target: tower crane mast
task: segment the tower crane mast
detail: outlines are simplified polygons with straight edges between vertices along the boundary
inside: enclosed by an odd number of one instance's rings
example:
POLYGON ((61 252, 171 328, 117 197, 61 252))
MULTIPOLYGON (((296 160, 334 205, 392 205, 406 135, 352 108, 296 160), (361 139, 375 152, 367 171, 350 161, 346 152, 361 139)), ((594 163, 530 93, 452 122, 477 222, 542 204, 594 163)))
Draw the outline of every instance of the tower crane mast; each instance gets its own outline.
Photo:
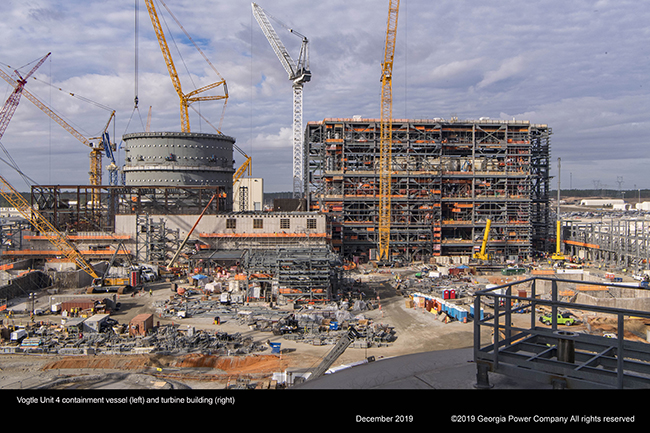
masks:
POLYGON ((381 108, 380 131, 380 164, 379 219, 378 229, 379 233, 379 261, 388 261, 390 249, 391 209, 391 176, 392 154, 392 70, 394 57, 399 7, 400 0, 389 0, 389 8, 384 55, 381 78, 381 108))
POLYGON ((305 190, 305 173, 303 139, 303 85, 311 80, 311 72, 309 66, 308 40, 305 36, 282 24, 287 30, 301 38, 302 42, 298 62, 292 58, 269 21, 269 16, 257 3, 252 3, 253 15, 288 75, 289 80, 292 81, 293 97, 293 119, 292 123, 293 143, 293 192, 294 198, 301 198, 305 190))

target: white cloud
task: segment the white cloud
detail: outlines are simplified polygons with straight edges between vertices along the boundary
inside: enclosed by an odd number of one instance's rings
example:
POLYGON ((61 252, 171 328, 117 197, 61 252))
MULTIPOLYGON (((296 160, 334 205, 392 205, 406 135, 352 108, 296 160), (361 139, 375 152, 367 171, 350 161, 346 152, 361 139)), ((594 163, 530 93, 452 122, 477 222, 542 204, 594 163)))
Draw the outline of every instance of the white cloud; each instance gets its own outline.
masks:
MULTIPOLYGON (((394 70, 394 114, 400 118, 501 116, 547 124, 553 128, 552 157, 562 157, 564 167, 573 170, 574 186, 581 177, 589 185, 592 174, 583 162, 625 173, 627 183, 648 184, 643 166, 628 163, 643 156, 648 117, 650 54, 648 46, 650 11, 629 0, 613 2, 501 2, 490 4, 461 1, 434 3, 423 0, 401 2, 394 70)), ((115 135, 142 130, 151 105, 153 130, 179 130, 179 104, 143 2, 139 5, 138 84, 139 110, 134 110, 135 82, 135 18, 133 2, 108 2, 97 0, 32 0, 1 3, 0 66, 21 67, 51 51, 52 55, 27 87, 82 131, 92 135, 104 126, 108 112, 79 98, 83 97, 116 110, 115 135), (77 94, 77 98, 68 97, 56 87, 77 94)), ((237 145, 253 156, 254 174, 264 175, 267 190, 291 190, 291 83, 251 13, 251 1, 178 0, 167 4, 227 82, 230 96, 224 117, 223 132, 236 138, 237 145)), ((285 0, 261 4, 267 11, 310 38, 312 79, 304 88, 304 122, 321 120, 326 117, 379 116, 380 80, 388 5, 373 0, 312 2, 285 0)), ((82 144, 23 98, 2 141, 20 166, 40 183, 88 183, 88 153, 82 144)), ((198 85, 214 82, 214 74, 167 15, 172 53, 185 90, 190 91, 189 73, 198 85)), ((196 107, 215 125, 221 116, 221 105, 206 102, 196 107)), ((292 55, 297 55, 299 38, 275 28, 292 55)), ((191 112, 193 129, 212 132, 211 128, 191 112)), ((20 180, 6 167, 1 171, 18 184, 20 180)), ((5 100, 12 90, 6 86, 3 92, 5 100)))
POLYGON ((477 84, 477 88, 480 89, 491 85, 497 82, 521 75, 526 71, 530 64, 529 60, 523 54, 515 57, 509 58, 504 60, 497 69, 486 72, 482 81, 477 84))

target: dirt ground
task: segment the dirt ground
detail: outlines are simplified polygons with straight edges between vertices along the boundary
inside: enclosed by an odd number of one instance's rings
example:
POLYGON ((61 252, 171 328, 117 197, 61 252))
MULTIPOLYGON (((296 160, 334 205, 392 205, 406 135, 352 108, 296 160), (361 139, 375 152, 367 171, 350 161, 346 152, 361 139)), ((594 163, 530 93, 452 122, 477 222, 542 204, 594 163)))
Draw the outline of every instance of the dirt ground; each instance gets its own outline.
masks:
MULTIPOLYGON (((34 387, 72 377, 78 378, 75 387, 85 377, 94 377, 98 374, 123 373, 146 374, 159 379, 154 383, 174 383, 195 389, 224 388, 238 381, 262 388, 273 387, 272 375, 290 370, 297 371, 316 368, 334 346, 330 345, 317 346, 276 336, 269 332, 251 330, 233 321, 216 325, 207 319, 183 319, 171 320, 156 316, 155 321, 162 325, 171 323, 217 332, 238 333, 262 342, 268 341, 282 343, 279 355, 266 352, 255 355, 231 357, 190 354, 185 356, 137 355, 96 356, 0 355, 0 388, 10 389, 34 387)), ((399 295, 388 283, 377 282, 371 285, 379 297, 381 308, 364 312, 365 317, 377 324, 384 324, 395 328, 397 339, 386 346, 365 348, 349 347, 331 367, 336 367, 361 362, 371 357, 378 359, 428 351, 470 347, 473 343, 473 324, 454 321, 446 323, 438 321, 436 315, 419 308, 407 308, 404 296, 399 295)), ((155 314, 154 301, 168 299, 172 295, 169 283, 160 283, 152 286, 152 294, 142 292, 133 296, 127 294, 120 297, 122 309, 111 316, 121 323, 128 323, 132 317, 142 313, 155 314)), ((55 316, 44 316, 53 322, 59 319, 55 316)), ((71 386, 69 379, 64 386, 71 386)), ((132 386, 121 380, 124 386, 132 386)))
MULTIPOLYGON (((4 354, 0 356, 0 389, 24 389, 42 386, 55 387, 75 387, 152 388, 164 386, 175 388, 183 387, 195 389, 221 389, 237 384, 250 387, 267 388, 274 387, 273 374, 289 371, 307 371, 315 368, 332 349, 332 345, 317 346, 252 329, 233 320, 226 320, 217 325, 204 318, 167 319, 156 314, 155 303, 172 297, 169 281, 148 286, 146 291, 134 295, 128 294, 120 295, 121 310, 111 315, 120 323, 127 324, 135 316, 144 313, 154 314, 154 321, 163 325, 171 323, 208 331, 218 331, 250 337, 255 341, 281 343, 281 352, 273 355, 270 350, 247 356, 224 356, 191 354, 183 356, 166 356, 153 354, 104 356, 100 355, 76 356, 4 354), (102 379, 102 375, 112 375, 110 380, 102 379)), ((394 327, 397 339, 383 347, 357 348, 351 345, 331 367, 338 367, 362 362, 370 358, 379 359, 424 352, 472 347, 474 340, 474 324, 455 321, 447 323, 441 322, 437 315, 420 308, 407 307, 406 298, 398 293, 388 281, 394 276, 389 273, 375 276, 368 288, 372 296, 378 296, 380 308, 364 311, 363 315, 373 323, 394 327)), ((603 318, 591 318, 569 329, 578 332, 588 327, 606 332, 615 332, 616 324, 603 318)), ((530 328, 530 314, 515 314, 512 318, 515 327, 530 328)), ((648 323, 640 323, 636 335, 626 331, 626 339, 644 340, 648 323)), ((59 316, 43 316, 45 320, 58 321, 59 316)), ((485 342, 491 339, 491 335, 483 334, 480 339, 485 342)), ((488 332, 485 326, 481 332, 488 332)), ((635 330, 626 325, 626 329, 635 330)))

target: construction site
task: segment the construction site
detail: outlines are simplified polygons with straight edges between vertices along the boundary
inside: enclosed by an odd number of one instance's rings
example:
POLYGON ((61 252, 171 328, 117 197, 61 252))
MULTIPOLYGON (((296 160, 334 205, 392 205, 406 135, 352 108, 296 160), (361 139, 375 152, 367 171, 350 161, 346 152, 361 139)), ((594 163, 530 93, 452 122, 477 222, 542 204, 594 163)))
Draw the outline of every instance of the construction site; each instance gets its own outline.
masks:
MULTIPOLYGON (((546 125, 533 125, 528 122, 488 120, 462 121, 455 119, 410 120, 394 119, 390 171, 390 257, 408 262, 413 260, 426 261, 443 256, 472 256, 480 247, 487 221, 491 219, 490 246, 495 258, 502 260, 530 260, 536 251, 544 251, 550 238, 549 173, 551 129, 546 125)), ((309 150, 310 171, 313 175, 313 203, 332 219, 332 243, 344 257, 354 257, 365 261, 377 259, 378 234, 376 221, 380 205, 380 181, 379 158, 381 122, 377 119, 326 119, 308 124, 305 137, 309 150)))
MULTIPOLYGON (((464 349, 472 372, 455 383, 436 383, 441 377, 427 378, 430 387, 488 388, 506 383, 497 377, 520 378, 525 385, 552 388, 648 388, 650 384, 650 291, 650 234, 647 215, 641 211, 622 220, 603 208, 589 208, 599 216, 584 221, 551 197, 551 126, 522 120, 396 119, 392 116, 391 81, 399 1, 390 0, 382 76, 381 118, 330 118, 302 123, 302 88, 311 78, 306 36, 297 62, 289 55, 264 10, 253 2, 252 13, 289 76, 293 92, 293 196, 264 209, 263 180, 250 176, 251 158, 236 146, 236 138, 220 133, 191 132, 187 110, 192 99, 182 92, 153 0, 145 2, 174 86, 181 97, 180 132, 147 131, 124 134, 124 166, 115 166, 116 147, 107 134, 91 142, 25 89, 26 77, 0 74, 14 88, 0 119, 0 138, 23 95, 91 149, 89 185, 34 185, 28 193, 19 192, 1 175, 0 193, 6 202, 1 218, 0 291, 3 312, 0 387, 10 389, 123 388, 210 388, 229 389, 368 386, 366 381, 327 384, 340 371, 356 370, 362 378, 363 367, 406 355, 464 349), (109 183, 101 176, 106 157, 109 161, 109 183), (236 168, 234 154, 240 152, 245 162, 236 168)), ((377 388, 410 387, 406 379, 373 384, 377 388)))

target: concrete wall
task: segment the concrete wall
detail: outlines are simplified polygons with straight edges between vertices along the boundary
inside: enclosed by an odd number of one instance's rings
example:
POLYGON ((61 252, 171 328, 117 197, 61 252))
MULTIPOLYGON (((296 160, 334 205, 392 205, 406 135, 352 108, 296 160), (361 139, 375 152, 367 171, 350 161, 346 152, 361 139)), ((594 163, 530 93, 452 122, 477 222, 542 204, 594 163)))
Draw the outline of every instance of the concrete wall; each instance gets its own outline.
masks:
POLYGON ((241 178, 234 184, 233 191, 233 211, 235 212, 244 211, 240 208, 241 192, 240 187, 246 187, 248 190, 248 198, 246 211, 263 211, 263 197, 264 193, 263 180, 262 178, 241 178))
MULTIPOLYGON (((200 233, 255 234, 290 233, 302 233, 315 234, 326 233, 326 219, 323 215, 308 212, 296 213, 254 212, 254 213, 206 215, 201 219, 192 235, 192 239, 199 239, 200 233), (236 220, 235 228, 228 228, 228 220, 236 220), (262 228, 255 228, 255 220, 262 220, 262 228), (308 228, 308 220, 313 220, 316 228, 308 228), (288 222, 290 228, 282 228, 288 222)), ((198 219, 198 215, 168 215, 160 216, 156 215, 151 217, 153 221, 157 222, 161 220, 165 221, 165 228, 172 231, 179 229, 180 238, 184 238, 198 219)), ((126 234, 134 236, 136 232, 136 215, 117 215, 115 232, 119 234, 126 234)))

